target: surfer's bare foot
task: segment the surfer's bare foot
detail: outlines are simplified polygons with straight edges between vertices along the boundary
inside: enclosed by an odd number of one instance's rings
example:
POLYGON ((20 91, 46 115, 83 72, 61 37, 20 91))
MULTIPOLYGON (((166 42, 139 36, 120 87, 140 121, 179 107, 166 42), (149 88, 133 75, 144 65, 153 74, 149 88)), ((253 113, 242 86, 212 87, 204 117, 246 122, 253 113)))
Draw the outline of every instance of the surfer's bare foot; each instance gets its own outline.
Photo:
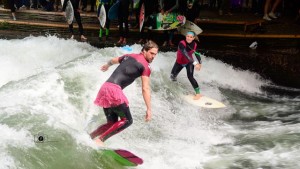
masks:
POLYGON ((94 140, 96 141, 95 142, 98 146, 103 147, 104 146, 104 142, 98 138, 94 140))
POLYGON ((201 98, 203 96, 199 94, 197 94, 192 98, 195 100, 197 100, 201 98))

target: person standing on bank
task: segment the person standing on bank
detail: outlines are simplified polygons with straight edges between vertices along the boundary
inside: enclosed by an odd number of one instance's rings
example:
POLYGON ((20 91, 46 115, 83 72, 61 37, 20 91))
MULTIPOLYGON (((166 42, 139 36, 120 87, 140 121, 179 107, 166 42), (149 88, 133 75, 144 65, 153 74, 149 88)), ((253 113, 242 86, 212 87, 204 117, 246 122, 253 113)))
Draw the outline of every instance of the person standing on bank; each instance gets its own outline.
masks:
POLYGON ((150 77, 151 71, 149 63, 151 63, 156 56, 158 52, 158 45, 151 40, 145 43, 140 53, 138 54, 128 54, 118 57, 112 59, 102 66, 101 69, 102 71, 106 71, 114 64, 120 64, 114 71, 107 81, 101 87, 94 102, 97 105, 103 107, 104 113, 108 122, 100 126, 94 131, 89 135, 93 139, 98 136, 100 136, 95 140, 97 145, 103 146, 103 142, 112 136, 118 133, 131 125, 133 122, 129 108, 129 103, 127 99, 122 90, 133 82, 137 77, 141 77, 142 83, 142 93, 146 107, 147 108, 146 113, 145 120, 150 121, 152 114, 151 106, 150 87, 150 77))
MULTIPOLYGON (((98 3, 99 1, 99 6, 104 5, 104 6, 106 13, 106 17, 105 32, 105 40, 108 40, 109 34, 110 25, 110 21, 108 17, 108 12, 113 3, 113 0, 99 0, 98 3)), ((101 38, 102 40, 103 34, 103 30, 104 29, 100 28, 99 33, 99 38, 101 38)))
MULTIPOLYGON (((163 15, 168 15, 168 13, 177 12, 178 12, 178 7, 179 1, 177 0, 161 0, 159 1, 160 5, 160 13, 163 15)), ((174 46, 173 41, 174 34, 175 30, 173 30, 165 31, 167 30, 163 31, 164 41, 163 46, 167 46, 169 44, 170 47, 174 46)))
MULTIPOLYGON (((79 30, 80 34, 80 37, 81 41, 86 41, 87 39, 83 34, 83 28, 81 20, 80 11, 79 13, 80 9, 79 8, 80 0, 70 0, 70 1, 72 4, 74 11, 74 16, 78 25, 79 30)), ((69 23, 69 30, 71 33, 71 38, 69 39, 74 39, 74 35, 73 24, 72 22, 70 25, 69 23)), ((65 0, 63 4, 62 11, 64 12, 66 9, 67 4, 67 0, 65 0)))
POLYGON ((119 45, 126 45, 129 31, 128 25, 129 7, 131 0, 120 0, 120 3, 118 11, 118 18, 119 34, 120 38, 118 42, 116 43, 119 45), (124 24, 125 29, 124 31, 123 25, 124 24))
POLYGON ((271 21, 273 19, 277 19, 277 16, 275 15, 275 11, 281 2, 283 0, 273 0, 276 1, 272 4, 270 3, 274 1, 270 0, 267 0, 265 1, 264 10, 264 14, 263 19, 269 21, 271 21), (270 7, 271 7, 271 11, 268 13, 270 7))
POLYGON ((12 17, 12 18, 15 22, 16 18, 16 16, 15 12, 16 14, 15 1, 13 0, 9 0, 9 7, 11 11, 12 17))
POLYGON ((177 81, 177 77, 181 70, 185 67, 187 72, 187 76, 195 91, 194 101, 200 99, 201 95, 200 94, 200 89, 198 84, 194 77, 194 66, 199 72, 201 68, 201 59, 200 55, 197 51, 197 44, 195 40, 196 34, 195 36, 195 32, 191 31, 188 31, 186 35, 186 39, 179 42, 176 61, 172 69, 170 77, 172 81, 177 81), (198 61, 194 61, 193 56, 194 53, 198 61))

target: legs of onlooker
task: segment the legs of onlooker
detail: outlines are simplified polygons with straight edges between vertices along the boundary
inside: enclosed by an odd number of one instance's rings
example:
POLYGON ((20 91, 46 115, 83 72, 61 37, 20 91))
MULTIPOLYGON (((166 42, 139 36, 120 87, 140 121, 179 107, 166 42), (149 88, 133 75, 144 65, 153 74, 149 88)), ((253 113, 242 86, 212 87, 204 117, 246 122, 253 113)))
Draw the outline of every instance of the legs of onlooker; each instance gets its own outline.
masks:
POLYGON ((32 0, 32 3, 31 8, 36 9, 38 9, 38 0, 32 0))
POLYGON ((82 5, 82 9, 80 10, 85 11, 86 11, 87 5, 87 0, 83 0, 81 1, 82 5))
POLYGON ((264 4, 263 6, 263 0, 252 0, 252 11, 255 15, 259 15, 263 14, 263 8, 264 4))
POLYGON ((174 30, 169 30, 171 31, 165 31, 163 32, 164 40, 165 40, 163 44, 163 46, 167 46, 168 45, 172 47, 173 46, 174 46, 173 42, 174 30))
POLYGON ((129 0, 121 0, 120 3, 118 15, 118 19, 119 31, 120 38, 118 42, 116 43, 123 45, 127 43, 127 39, 128 33, 129 31, 128 26, 129 6, 129 0), (125 29, 125 31, 123 27, 123 23, 124 23, 125 29))
POLYGON ((94 12, 94 8, 95 6, 96 0, 91 0, 91 7, 90 12, 94 12))
POLYGON ((274 12, 275 12, 275 11, 282 0, 275 0, 275 2, 271 7, 271 1, 273 0, 267 0, 265 1, 264 10, 264 14, 263 19, 269 21, 273 20, 270 18, 276 19, 277 17, 274 12), (271 10, 269 13, 270 8, 271 10))
POLYGON ((16 11, 15 4, 14 0, 9 0, 9 6, 11 10, 12 18, 14 20, 16 20, 16 16, 15 11, 16 11))
POLYGON ((60 0, 55 0, 55 11, 58 11, 59 4, 61 3, 60 0))
MULTIPOLYGON (((83 25, 82 25, 80 13, 76 10, 74 12, 74 18, 75 18, 78 25, 78 28, 80 33, 80 37, 81 41, 85 41, 88 39, 82 34, 84 33, 83 30, 83 25)), ((72 22, 69 26, 69 30, 71 34, 71 39, 75 38, 74 37, 73 24, 72 22)))
POLYGON ((228 15, 232 15, 230 11, 230 0, 222 0, 221 5, 219 12, 219 15, 223 15, 224 14, 228 15))

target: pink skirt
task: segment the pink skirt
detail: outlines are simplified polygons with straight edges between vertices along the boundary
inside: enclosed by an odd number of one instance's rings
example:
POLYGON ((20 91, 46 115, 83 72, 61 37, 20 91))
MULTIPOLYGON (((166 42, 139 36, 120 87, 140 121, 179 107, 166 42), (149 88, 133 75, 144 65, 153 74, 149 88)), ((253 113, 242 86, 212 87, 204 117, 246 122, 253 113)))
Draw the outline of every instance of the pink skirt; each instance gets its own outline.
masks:
POLYGON ((105 82, 100 89, 94 102, 95 104, 104 108, 116 107, 124 103, 128 106, 129 104, 128 100, 124 94, 120 86, 117 85, 109 82, 105 82))

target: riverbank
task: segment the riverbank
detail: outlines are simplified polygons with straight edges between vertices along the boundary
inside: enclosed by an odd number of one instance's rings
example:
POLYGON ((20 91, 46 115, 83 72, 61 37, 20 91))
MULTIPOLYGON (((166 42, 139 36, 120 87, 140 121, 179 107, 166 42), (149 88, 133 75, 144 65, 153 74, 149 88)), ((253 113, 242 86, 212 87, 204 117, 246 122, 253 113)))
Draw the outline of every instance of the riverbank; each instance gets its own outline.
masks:
MULTIPOLYGON (((262 21, 260 16, 257 16, 248 12, 238 12, 231 16, 219 16, 216 11, 203 9, 200 14, 200 22, 197 24, 205 31, 199 35, 201 51, 209 56, 215 58, 239 68, 254 71, 278 84, 293 87, 300 88, 300 59, 299 55, 300 37, 300 25, 295 22, 292 18, 282 17, 276 20, 269 22, 262 21), (248 47, 254 41, 258 41, 258 48, 253 50, 248 47), (268 51, 273 51, 278 50, 277 54, 268 55, 268 51), (280 52, 280 48, 284 51, 288 50, 293 52, 280 52)), ((0 37, 10 39, 26 37, 30 35, 36 36, 55 35, 64 38, 69 38, 69 33, 62 12, 48 12, 36 10, 21 10, 17 11, 17 21, 11 20, 10 11, 6 9, 0 8, 0 37)), ((100 48, 104 47, 115 46, 118 39, 118 31, 116 21, 112 22, 110 36, 108 40, 98 38, 99 24, 95 13, 82 13, 82 18, 85 34, 88 39, 87 43, 100 48)), ((130 28, 130 38, 128 38, 128 45, 139 42, 140 36, 138 29, 130 28)), ((176 33, 174 37, 175 46, 160 47, 162 51, 175 51, 177 48, 177 43, 185 37, 176 33)), ((150 37, 161 45, 163 42, 162 33, 158 32, 151 35, 150 37)), ((131 20, 131 25, 135 25, 134 20, 131 20)), ((75 32, 77 32, 77 27, 75 22, 75 32)), ((80 39, 77 35, 76 39, 80 39)))

